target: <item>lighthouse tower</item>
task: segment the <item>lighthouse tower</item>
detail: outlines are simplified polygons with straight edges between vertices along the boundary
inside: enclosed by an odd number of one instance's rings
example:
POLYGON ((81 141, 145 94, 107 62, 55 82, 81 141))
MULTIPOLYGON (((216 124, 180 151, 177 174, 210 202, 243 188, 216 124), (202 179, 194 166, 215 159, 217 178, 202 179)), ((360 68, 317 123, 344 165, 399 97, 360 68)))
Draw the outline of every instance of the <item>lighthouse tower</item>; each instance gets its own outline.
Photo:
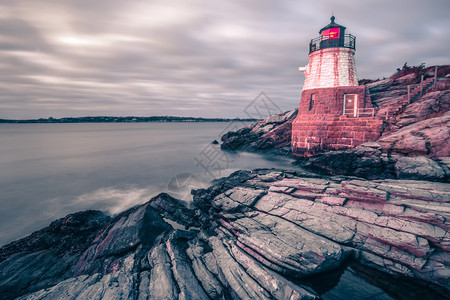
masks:
POLYGON ((382 121, 374 118, 374 109, 370 100, 369 92, 365 86, 358 86, 354 56, 355 54, 356 37, 350 34, 346 34, 346 27, 335 23, 335 17, 331 16, 331 22, 319 31, 320 36, 311 40, 309 47, 309 61, 306 66, 298 69, 304 73, 305 79, 298 114, 292 125, 292 153, 299 155, 327 150, 331 150, 354 147, 364 142, 377 139, 381 131, 382 121))
POLYGON ((350 34, 345 34, 346 27, 339 25, 334 22, 335 18, 333 15, 330 23, 319 31, 320 36, 310 41, 309 50, 309 61, 308 66, 299 69, 305 72, 305 81, 303 90, 344 86, 357 86, 358 82, 356 76, 356 71, 354 58, 356 37, 350 34))

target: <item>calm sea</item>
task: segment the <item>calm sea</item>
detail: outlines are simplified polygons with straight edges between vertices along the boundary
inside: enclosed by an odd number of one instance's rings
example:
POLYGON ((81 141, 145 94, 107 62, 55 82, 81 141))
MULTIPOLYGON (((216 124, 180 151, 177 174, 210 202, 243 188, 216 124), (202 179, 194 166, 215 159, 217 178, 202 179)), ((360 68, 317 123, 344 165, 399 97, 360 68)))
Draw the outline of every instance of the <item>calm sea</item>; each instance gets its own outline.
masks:
POLYGON ((214 140, 220 140, 221 133, 246 125, 233 123, 105 123, 79 124, 0 124, 0 245, 25 236, 47 225, 52 221, 73 212, 90 209, 100 209, 113 215, 137 204, 143 203, 161 192, 168 192, 177 197, 190 201, 190 188, 206 187, 212 179, 228 175, 238 169, 251 169, 265 167, 276 167, 292 169, 290 160, 245 153, 234 154, 221 152, 220 147, 210 144, 214 140))

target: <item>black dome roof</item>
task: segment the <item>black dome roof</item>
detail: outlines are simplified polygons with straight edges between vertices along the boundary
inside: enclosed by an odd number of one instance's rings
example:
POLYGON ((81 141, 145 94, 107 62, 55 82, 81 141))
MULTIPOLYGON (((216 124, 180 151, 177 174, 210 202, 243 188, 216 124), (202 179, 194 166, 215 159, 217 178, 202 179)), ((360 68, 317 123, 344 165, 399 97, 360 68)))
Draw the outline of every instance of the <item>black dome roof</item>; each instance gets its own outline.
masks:
POLYGON ((335 18, 333 15, 330 19, 331 21, 331 22, 320 30, 319 33, 323 33, 321 32, 327 29, 334 28, 339 28, 337 27, 344 29, 346 29, 346 27, 338 24, 334 22, 335 18))

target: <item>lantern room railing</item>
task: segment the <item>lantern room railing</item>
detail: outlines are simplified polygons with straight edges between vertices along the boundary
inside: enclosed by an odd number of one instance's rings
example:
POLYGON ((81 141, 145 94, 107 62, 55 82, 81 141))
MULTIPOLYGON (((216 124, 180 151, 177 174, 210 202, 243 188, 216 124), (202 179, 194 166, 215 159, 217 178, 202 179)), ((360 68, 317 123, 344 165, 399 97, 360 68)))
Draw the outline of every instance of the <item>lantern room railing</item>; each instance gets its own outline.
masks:
POLYGON ((343 39, 341 38, 329 39, 325 39, 321 36, 311 40, 310 45, 310 49, 309 53, 323 49, 327 48, 340 47, 349 48, 355 50, 356 38, 356 37, 350 34, 345 34, 343 39))

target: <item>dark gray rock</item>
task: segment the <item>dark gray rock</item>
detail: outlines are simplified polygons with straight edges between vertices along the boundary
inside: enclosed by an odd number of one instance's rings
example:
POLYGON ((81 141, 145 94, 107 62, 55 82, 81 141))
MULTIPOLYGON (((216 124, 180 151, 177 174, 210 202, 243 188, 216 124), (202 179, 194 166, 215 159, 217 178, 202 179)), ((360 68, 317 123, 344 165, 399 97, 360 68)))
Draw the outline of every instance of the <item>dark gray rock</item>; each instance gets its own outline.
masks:
POLYGON ((426 157, 420 156, 418 157, 402 157, 398 159, 395 165, 396 172, 399 179, 421 179, 438 181, 442 181, 446 175, 442 167, 436 162, 426 157))
POLYGON ((370 179, 375 179, 396 178, 394 167, 396 160, 380 151, 381 146, 377 143, 371 142, 356 147, 352 149, 326 152, 314 155, 308 158, 300 158, 297 162, 302 168, 327 175, 340 175, 355 176, 370 179))
POLYGON ((98 235, 111 218, 99 211, 86 211, 68 215, 53 222, 47 227, 34 233, 27 237, 4 246, 0 250, 0 299, 11 299, 25 293, 54 285, 63 280, 73 275, 71 269, 83 252, 98 235))
POLYGON ((297 114, 297 110, 292 110, 283 113, 269 116, 267 119, 258 122, 241 129, 235 132, 231 131, 222 136, 222 143, 221 147, 223 150, 240 151, 250 151, 257 152, 261 151, 286 155, 290 150, 292 123, 297 114))

